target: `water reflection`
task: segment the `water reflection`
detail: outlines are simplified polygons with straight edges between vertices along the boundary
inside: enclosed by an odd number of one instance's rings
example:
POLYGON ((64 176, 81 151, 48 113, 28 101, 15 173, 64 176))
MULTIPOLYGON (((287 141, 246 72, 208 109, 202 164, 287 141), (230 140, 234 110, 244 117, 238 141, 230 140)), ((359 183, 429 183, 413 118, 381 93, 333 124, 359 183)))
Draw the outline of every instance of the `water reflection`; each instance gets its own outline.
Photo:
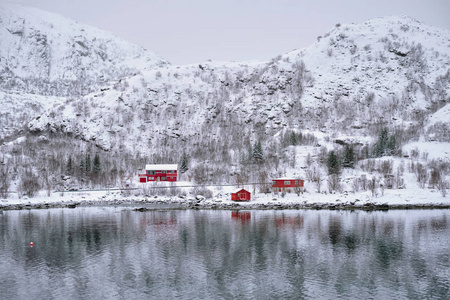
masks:
POLYGON ((449 225, 450 210, 368 212, 310 211, 245 211, 159 210, 140 212, 122 208, 79 208, 74 209, 7 211, 0 215, 0 292, 5 299, 37 298, 42 299, 92 298, 105 299, 137 299, 160 298, 204 299, 341 298, 378 299, 409 298, 449 299, 450 258, 449 225), (32 240, 35 247, 28 246, 32 240))

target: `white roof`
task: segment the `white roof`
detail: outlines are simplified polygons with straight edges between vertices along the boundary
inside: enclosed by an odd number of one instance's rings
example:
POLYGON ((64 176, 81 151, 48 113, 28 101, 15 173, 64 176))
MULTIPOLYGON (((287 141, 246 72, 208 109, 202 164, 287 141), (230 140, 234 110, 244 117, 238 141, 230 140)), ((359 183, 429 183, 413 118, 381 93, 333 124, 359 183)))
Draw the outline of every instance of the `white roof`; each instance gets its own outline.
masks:
POLYGON ((148 164, 145 169, 148 170, 177 170, 177 164, 148 164))

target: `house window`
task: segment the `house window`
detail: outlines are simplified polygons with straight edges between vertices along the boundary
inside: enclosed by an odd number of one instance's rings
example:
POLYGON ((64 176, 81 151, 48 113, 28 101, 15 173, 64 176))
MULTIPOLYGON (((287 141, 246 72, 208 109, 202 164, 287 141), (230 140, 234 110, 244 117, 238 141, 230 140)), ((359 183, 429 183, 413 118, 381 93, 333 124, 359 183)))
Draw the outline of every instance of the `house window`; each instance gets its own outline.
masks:
POLYGON ((273 182, 272 186, 276 186, 276 181, 273 181, 273 182))
POLYGON ((284 181, 284 185, 290 185, 290 181, 284 181))
POLYGON ((149 180, 154 180, 154 177, 149 177, 149 180))
POLYGON ((147 175, 154 175, 155 173, 155 171, 153 171, 147 170, 147 175))
POLYGON ((298 186, 298 181, 295 181, 295 185, 298 186))
POLYGON ((165 172, 167 171, 162 171, 163 174, 167 173, 165 172))
POLYGON ((166 181, 167 178, 165 177, 161 177, 162 182, 163 181, 166 181))

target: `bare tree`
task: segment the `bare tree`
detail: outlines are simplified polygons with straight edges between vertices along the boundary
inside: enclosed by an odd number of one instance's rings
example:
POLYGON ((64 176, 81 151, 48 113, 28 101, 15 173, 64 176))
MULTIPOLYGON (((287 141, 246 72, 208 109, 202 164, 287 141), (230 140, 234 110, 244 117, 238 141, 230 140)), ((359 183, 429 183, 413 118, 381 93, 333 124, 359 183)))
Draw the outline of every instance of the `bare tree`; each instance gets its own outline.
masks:
POLYGON ((341 190, 341 188, 340 179, 338 175, 333 174, 328 176, 327 184, 328 184, 329 193, 336 191, 340 192, 341 190))
POLYGON ((320 170, 321 169, 315 166, 314 167, 307 170, 306 173, 308 180, 309 180, 314 183, 315 183, 317 190, 318 193, 322 192, 321 191, 321 186, 322 182, 324 179, 322 176, 322 175, 320 170))
POLYGON ((362 176, 361 174, 361 179, 360 181, 362 190, 366 191, 368 187, 368 182, 367 178, 365 174, 363 174, 362 176))
POLYGON ((372 178, 372 179, 368 181, 368 186, 372 193, 372 196, 375 196, 376 194, 377 187, 379 186, 379 181, 375 176, 373 177, 372 178))
POLYGON ((428 179, 428 174, 426 169, 422 164, 418 163, 417 163, 415 171, 416 177, 418 183, 421 188, 425 188, 425 185, 428 179))
POLYGON ((360 187, 360 179, 358 178, 354 178, 352 182, 352 186, 353 190, 354 193, 358 192, 360 187))
POLYGON ((268 176, 266 171, 263 170, 259 172, 259 178, 260 188, 259 186, 260 192, 266 193, 270 192, 270 189, 267 183, 268 179, 268 176))
POLYGON ((448 182, 442 178, 441 178, 437 184, 437 187, 443 197, 446 197, 448 185, 448 182))
POLYGON ((436 167, 433 167, 430 173, 430 177, 429 182, 430 185, 433 189, 440 183, 441 179, 441 174, 440 170, 436 167))
POLYGON ((380 173, 386 176, 387 175, 391 175, 393 171, 393 160, 384 160, 380 162, 380 166, 379 167, 380 173))

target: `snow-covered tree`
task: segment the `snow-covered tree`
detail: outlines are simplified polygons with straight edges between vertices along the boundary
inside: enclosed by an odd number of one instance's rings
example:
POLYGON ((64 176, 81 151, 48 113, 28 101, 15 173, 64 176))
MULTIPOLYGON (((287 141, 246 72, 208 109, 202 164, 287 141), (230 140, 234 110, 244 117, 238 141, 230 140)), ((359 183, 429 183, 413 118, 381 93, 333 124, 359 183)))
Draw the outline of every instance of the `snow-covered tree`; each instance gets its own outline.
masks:
POLYGON ((259 164, 263 162, 263 153, 262 146, 260 141, 259 141, 254 145, 253 149, 253 153, 252 156, 254 161, 259 164))

